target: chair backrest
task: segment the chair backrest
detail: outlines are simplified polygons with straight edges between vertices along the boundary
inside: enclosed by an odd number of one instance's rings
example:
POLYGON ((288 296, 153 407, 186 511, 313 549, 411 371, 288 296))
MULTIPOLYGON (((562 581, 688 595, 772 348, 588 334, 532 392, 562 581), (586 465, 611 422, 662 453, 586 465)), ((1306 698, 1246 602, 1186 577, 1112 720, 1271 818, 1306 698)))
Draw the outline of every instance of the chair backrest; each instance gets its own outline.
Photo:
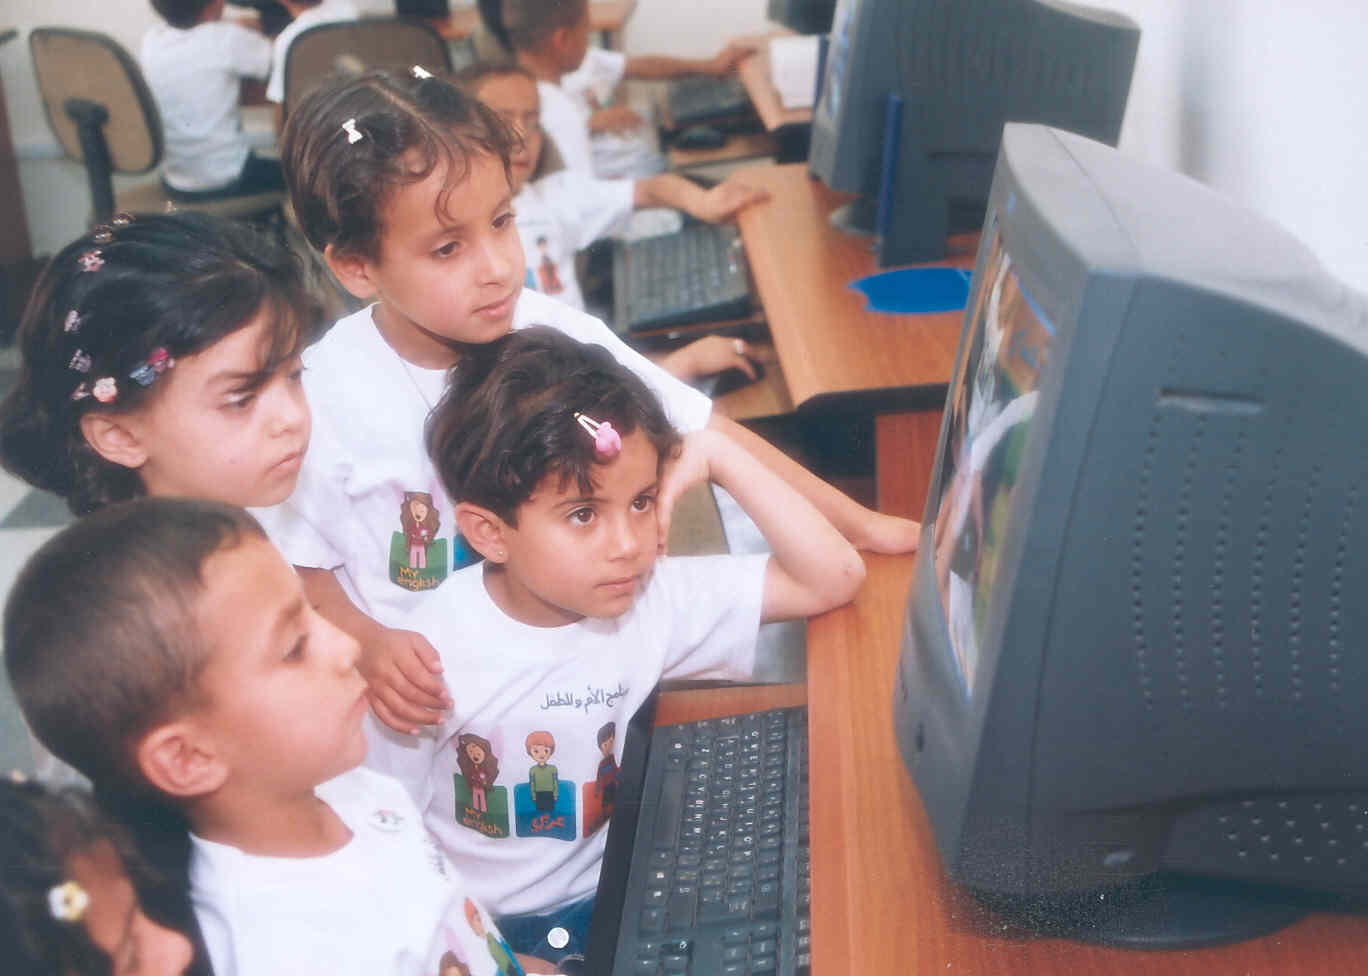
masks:
POLYGON ((55 27, 42 27, 31 30, 29 41, 38 87, 50 125, 65 153, 80 162, 87 162, 75 119, 67 111, 68 102, 75 99, 99 105, 109 113, 103 128, 111 167, 116 172, 139 173, 154 170, 163 155, 162 127, 156 104, 135 60, 114 39, 99 33, 55 27))
POLYGON ((321 24, 303 31, 293 39, 286 54, 282 111, 286 117, 303 96, 328 77, 375 68, 409 69, 412 65, 422 65, 434 73, 450 71, 450 56, 446 43, 432 26, 420 21, 391 18, 364 18, 360 20, 321 24))

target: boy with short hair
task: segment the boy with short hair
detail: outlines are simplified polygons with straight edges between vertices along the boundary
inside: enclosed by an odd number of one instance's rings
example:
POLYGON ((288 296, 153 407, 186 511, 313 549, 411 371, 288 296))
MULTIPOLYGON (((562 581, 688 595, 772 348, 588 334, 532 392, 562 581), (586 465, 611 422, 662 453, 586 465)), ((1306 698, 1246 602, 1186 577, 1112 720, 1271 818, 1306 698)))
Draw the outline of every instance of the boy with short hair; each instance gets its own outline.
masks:
POLYGON ((481 932, 470 921, 464 882, 433 844, 400 784, 358 766, 364 756, 365 685, 355 667, 358 644, 312 610, 294 573, 248 514, 232 506, 190 499, 149 497, 107 507, 65 529, 30 558, 10 594, 4 630, 6 668, 26 718, 46 747, 84 773, 105 793, 164 802, 182 813, 192 829, 191 893, 216 975, 294 972, 432 974, 448 953, 485 976, 502 972, 490 952, 491 921, 474 906, 481 932))

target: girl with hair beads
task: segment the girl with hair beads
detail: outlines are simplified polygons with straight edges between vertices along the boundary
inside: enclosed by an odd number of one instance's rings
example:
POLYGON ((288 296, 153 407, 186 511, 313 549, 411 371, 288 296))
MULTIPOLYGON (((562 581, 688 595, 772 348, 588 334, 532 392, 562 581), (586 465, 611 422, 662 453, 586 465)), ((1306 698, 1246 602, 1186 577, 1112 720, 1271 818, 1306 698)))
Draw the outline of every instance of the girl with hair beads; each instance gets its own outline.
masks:
MULTIPOLYGON (((912 549, 920 532, 916 523, 872 513, 816 478, 755 435, 712 413, 709 400, 630 349, 598 320, 524 287, 526 261, 514 220, 509 164, 515 137, 494 112, 419 66, 404 75, 376 72, 322 86, 306 96, 288 118, 281 147, 289 192, 302 231, 347 291, 371 305, 339 321, 306 354, 305 385, 316 415, 313 439, 295 492, 285 504, 258 513, 272 539, 300 570, 312 602, 324 615, 358 639, 374 711, 383 722, 404 734, 437 722, 450 702, 438 654, 407 622, 412 611, 459 566, 454 559, 413 570, 395 512, 407 492, 428 492, 448 533, 455 524, 453 504, 423 447, 423 422, 445 389, 447 371, 470 349, 537 322, 606 349, 651 388, 675 428, 686 433, 708 426, 723 429, 806 494, 857 544, 889 552, 912 549)), ((666 530, 673 496, 662 498, 660 522, 666 530)), ((443 537, 433 550, 465 551, 443 537)))
POLYGON ((180 933, 157 924, 144 913, 133 884, 134 877, 147 871, 119 828, 102 816, 84 794, 74 791, 53 792, 38 783, 15 777, 0 781, 0 936, 10 976, 134 976, 181 976, 192 961, 192 944, 180 933))
POLYGON ((75 514, 85 514, 108 503, 144 494, 178 494, 257 506, 277 503, 291 494, 309 438, 311 420, 300 382, 300 352, 317 319, 293 255, 244 225, 190 213, 133 218, 123 213, 63 248, 44 269, 18 331, 21 378, 0 407, 0 460, 12 474, 64 498, 75 514))

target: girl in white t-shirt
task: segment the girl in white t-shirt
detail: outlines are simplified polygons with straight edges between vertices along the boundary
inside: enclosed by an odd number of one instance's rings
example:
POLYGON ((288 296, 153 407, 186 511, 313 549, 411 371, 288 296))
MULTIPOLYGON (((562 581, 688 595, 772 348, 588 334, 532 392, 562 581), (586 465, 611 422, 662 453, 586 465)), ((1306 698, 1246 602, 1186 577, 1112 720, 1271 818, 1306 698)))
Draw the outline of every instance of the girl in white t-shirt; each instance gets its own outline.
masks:
POLYGON ((344 288, 371 305, 340 321, 305 354, 305 383, 316 423, 295 493, 284 504, 258 512, 272 539, 300 570, 314 606, 359 640, 374 713, 389 727, 407 734, 440 721, 450 701, 437 654, 425 638, 409 629, 409 616, 458 568, 474 558, 464 538, 454 532, 454 508, 423 446, 423 420, 445 389, 446 371, 473 347, 530 324, 548 324, 578 339, 603 345, 652 388, 681 432, 713 427, 729 432, 808 495, 853 542, 889 552, 912 549, 920 531, 917 524, 872 512, 826 485, 757 436, 712 413, 709 400, 630 349, 599 321, 525 287, 526 260, 515 222, 509 165, 516 137, 492 110, 418 66, 404 76, 378 71, 319 87, 292 109, 282 137, 282 159, 298 224, 344 288), (438 522, 424 559, 414 561, 400 519, 404 497, 426 492, 438 522))
POLYGON ((449 715, 433 737, 367 757, 400 776, 420 805, 430 832, 468 877, 515 950, 557 959, 544 940, 556 926, 566 930, 570 941, 556 948, 573 953, 582 946, 613 802, 600 773, 604 759, 621 751, 602 744, 627 720, 662 678, 747 678, 760 624, 818 615, 853 598, 865 571, 858 553, 813 505, 726 435, 707 429, 679 437, 653 393, 600 346, 580 343, 551 328, 527 328, 469 352, 454 371, 450 388, 428 420, 427 443, 464 535, 485 561, 458 574, 411 619, 461 678, 449 715), (688 487, 708 480, 726 489, 757 524, 773 554, 661 557, 664 536, 659 516, 688 487), (473 784, 461 750, 474 736, 486 755, 498 754, 497 771, 473 784))

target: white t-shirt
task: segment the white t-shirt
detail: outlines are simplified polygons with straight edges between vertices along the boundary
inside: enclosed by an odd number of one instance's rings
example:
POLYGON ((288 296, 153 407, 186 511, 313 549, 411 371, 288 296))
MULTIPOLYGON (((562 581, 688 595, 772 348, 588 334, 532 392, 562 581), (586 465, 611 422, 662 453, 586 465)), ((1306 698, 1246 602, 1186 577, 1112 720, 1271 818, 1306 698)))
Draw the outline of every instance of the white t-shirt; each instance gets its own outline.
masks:
POLYGON ((592 175, 593 169, 589 127, 590 110, 582 100, 571 96, 559 85, 544 81, 537 81, 540 104, 540 124, 546 135, 553 140, 559 150, 566 169, 592 175))
POLYGON ((562 170, 525 185, 514 200, 516 224, 527 260, 527 287, 551 296, 577 309, 584 309, 584 301, 575 272, 575 253, 608 233, 632 214, 635 186, 632 180, 598 180, 580 171, 562 170))
POLYGON ((435 734, 407 737, 384 730, 371 735, 367 763, 404 781, 423 811, 426 825, 453 863, 460 864, 479 900, 497 915, 541 913, 592 895, 596 889, 627 722, 661 678, 746 678, 752 673, 768 555, 660 558, 630 611, 612 620, 585 620, 554 628, 527 626, 506 616, 487 594, 483 565, 464 569, 411 617, 410 624, 432 642, 451 676, 452 713, 435 734), (532 757, 529 736, 554 744, 549 757, 532 757), (611 754, 599 744, 608 722, 615 725, 611 754), (468 734, 480 738, 462 764, 468 734))
MULTIPOLYGON (((424 422, 445 388, 446 371, 425 369, 403 361, 379 334, 368 307, 338 321, 322 339, 304 352, 304 385, 313 415, 313 434, 293 495, 279 506, 254 510, 274 544, 296 565, 332 569, 356 606, 386 627, 407 629, 409 617, 427 591, 440 586, 453 569, 472 561, 455 529, 453 507, 423 446, 424 422), (415 518, 425 510, 436 513, 436 521, 415 518)), ((682 433, 702 429, 710 419, 711 401, 625 345, 600 320, 525 288, 516 305, 513 328, 543 323, 579 340, 604 346, 658 395, 672 424, 682 433)))
POLYGON ((282 29, 273 41, 272 65, 265 98, 276 103, 283 103, 285 64, 289 45, 298 34, 311 27, 326 23, 359 19, 360 14, 355 5, 347 0, 324 0, 319 5, 303 10, 298 16, 282 29))
POLYGON ((499 962, 511 953, 468 885, 438 849, 406 791, 394 780, 360 767, 319 786, 316 791, 352 832, 352 839, 336 852, 318 857, 296 858, 258 856, 192 835, 191 895, 216 976, 273 976, 284 973, 325 973, 329 976, 435 976, 454 960, 465 964, 472 976, 500 974, 499 962))
POLYGON ((265 79, 271 68, 271 40, 235 23, 218 20, 181 30, 163 23, 151 28, 143 38, 140 59, 142 70, 162 118, 165 146, 161 176, 174 188, 186 191, 211 190, 226 186, 239 177, 251 147, 242 130, 239 113, 240 84, 242 77, 265 79))
POLYGON ((625 76, 627 57, 625 53, 592 46, 587 51, 584 59, 576 70, 561 77, 560 86, 569 95, 590 110, 594 107, 607 105, 625 76))

